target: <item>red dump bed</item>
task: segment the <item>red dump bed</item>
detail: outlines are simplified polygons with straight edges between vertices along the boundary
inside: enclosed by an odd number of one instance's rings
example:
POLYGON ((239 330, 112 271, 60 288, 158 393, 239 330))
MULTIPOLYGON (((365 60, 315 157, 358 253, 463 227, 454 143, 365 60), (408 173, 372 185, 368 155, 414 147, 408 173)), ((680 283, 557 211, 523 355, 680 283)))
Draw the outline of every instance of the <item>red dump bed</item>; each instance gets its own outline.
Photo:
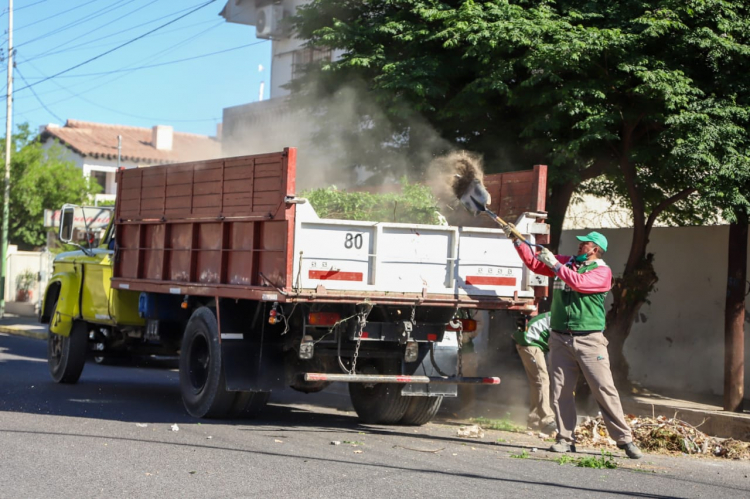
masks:
POLYGON ((115 212, 117 249, 115 260, 113 285, 120 288, 183 294, 247 298, 259 298, 264 289, 260 274, 291 287, 291 241, 294 224, 294 205, 285 203, 285 196, 295 194, 296 149, 290 148, 283 152, 118 171, 117 205, 115 212))

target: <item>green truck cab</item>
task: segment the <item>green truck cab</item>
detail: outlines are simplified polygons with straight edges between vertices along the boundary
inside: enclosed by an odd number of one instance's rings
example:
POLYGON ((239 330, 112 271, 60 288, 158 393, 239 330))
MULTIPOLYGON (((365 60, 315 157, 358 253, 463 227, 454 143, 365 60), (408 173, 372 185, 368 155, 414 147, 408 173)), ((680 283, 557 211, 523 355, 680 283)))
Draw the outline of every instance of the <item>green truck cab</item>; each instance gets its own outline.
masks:
POLYGON ((59 238, 62 242, 77 246, 77 250, 59 254, 54 261, 52 275, 45 291, 40 312, 40 322, 48 324, 48 361, 51 375, 56 382, 75 383, 80 376, 87 357, 92 354, 101 359, 129 353, 134 339, 143 338, 146 321, 138 315, 138 292, 111 288, 110 284, 113 270, 114 248, 114 227, 111 207, 84 207, 65 205, 61 211, 59 238))

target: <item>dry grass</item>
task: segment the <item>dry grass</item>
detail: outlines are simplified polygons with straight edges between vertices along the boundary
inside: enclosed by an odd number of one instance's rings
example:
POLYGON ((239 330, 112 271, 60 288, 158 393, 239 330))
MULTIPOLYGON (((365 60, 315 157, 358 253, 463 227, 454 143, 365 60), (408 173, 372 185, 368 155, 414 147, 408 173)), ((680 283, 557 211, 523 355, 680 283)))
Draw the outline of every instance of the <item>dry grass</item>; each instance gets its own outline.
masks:
MULTIPOLYGON (((671 454, 689 454, 719 457, 733 459, 750 459, 750 443, 743 442, 732 439, 724 439, 707 435, 694 426, 675 418, 669 418, 662 416, 647 418, 639 418, 628 414, 626 418, 631 428, 634 441, 641 449, 651 452, 671 454)), ((603 448, 616 447, 616 443, 610 438, 601 417, 589 419, 576 428, 576 441, 582 446, 603 448)))

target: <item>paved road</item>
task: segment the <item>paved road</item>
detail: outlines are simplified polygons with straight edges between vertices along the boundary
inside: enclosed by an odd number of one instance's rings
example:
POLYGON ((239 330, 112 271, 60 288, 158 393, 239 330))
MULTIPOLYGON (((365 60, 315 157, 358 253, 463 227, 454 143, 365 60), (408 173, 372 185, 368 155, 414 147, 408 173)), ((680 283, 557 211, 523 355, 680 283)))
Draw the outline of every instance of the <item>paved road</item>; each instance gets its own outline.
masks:
MULTIPOLYGON (((359 425, 352 412, 306 404, 336 399, 281 393, 258 421, 198 422, 182 410, 175 372, 165 368, 109 367, 88 363, 78 385, 54 385, 47 373, 45 342, 0 334, 0 498, 137 497, 369 497, 608 497, 746 497, 750 488, 750 463, 702 459, 647 456, 638 472, 632 469, 601 470, 556 464, 546 452, 532 452, 532 446, 545 444, 516 433, 489 432, 482 441, 457 438, 457 424, 448 422, 418 428, 359 425), (526 449, 529 459, 511 458, 526 449)), ((621 465, 632 467, 636 463, 618 459, 621 465)))

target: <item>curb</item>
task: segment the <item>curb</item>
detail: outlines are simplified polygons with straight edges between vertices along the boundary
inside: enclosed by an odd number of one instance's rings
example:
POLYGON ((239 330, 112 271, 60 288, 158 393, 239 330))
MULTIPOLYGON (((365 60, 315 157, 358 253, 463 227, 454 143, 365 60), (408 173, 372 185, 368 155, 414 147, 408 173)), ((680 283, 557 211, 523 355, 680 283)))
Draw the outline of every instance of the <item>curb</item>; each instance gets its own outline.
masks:
POLYGON ((11 335, 27 337, 40 340, 46 340, 48 335, 47 336, 47 331, 41 331, 35 330, 38 328, 33 326, 29 327, 17 326, 6 326, 0 325, 0 333, 3 333, 11 335))
POLYGON ((622 400, 624 412, 644 416, 649 416, 655 413, 670 417, 674 417, 696 427, 701 431, 711 436, 722 438, 731 438, 744 441, 750 441, 750 415, 737 414, 723 411, 710 411, 676 407, 672 405, 641 401, 624 398, 622 400))

